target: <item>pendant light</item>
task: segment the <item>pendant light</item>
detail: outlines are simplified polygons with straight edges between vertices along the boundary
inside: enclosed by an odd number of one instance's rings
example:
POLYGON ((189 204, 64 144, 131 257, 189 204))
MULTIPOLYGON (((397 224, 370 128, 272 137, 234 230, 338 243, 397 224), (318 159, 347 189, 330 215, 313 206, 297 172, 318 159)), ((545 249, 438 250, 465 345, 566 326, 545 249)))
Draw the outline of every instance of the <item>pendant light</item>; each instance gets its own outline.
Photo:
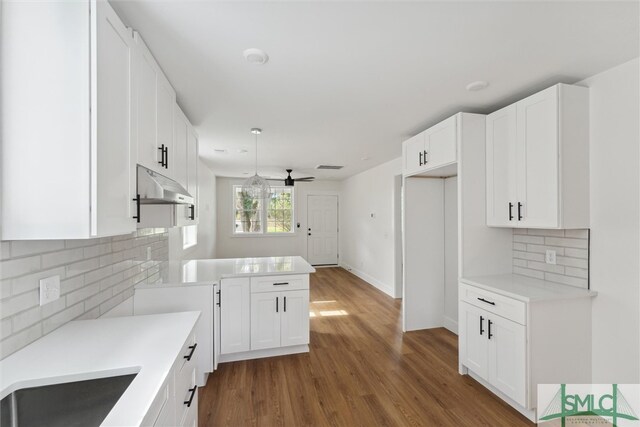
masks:
POLYGON ((259 128, 252 128, 251 132, 255 137, 255 174, 243 183, 241 191, 256 199, 266 199, 271 197, 271 188, 266 179, 258 175, 257 170, 258 163, 257 158, 257 142, 258 136, 263 131, 259 128))

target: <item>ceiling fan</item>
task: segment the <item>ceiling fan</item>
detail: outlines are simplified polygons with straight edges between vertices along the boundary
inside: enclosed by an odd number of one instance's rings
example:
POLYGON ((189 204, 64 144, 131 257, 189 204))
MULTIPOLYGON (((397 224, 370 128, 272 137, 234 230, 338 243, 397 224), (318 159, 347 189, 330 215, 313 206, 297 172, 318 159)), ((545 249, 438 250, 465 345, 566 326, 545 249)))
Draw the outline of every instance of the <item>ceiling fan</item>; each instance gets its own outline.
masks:
MULTIPOLYGON (((296 179, 292 178, 291 175, 292 169, 286 169, 288 175, 284 180, 284 185, 287 186, 294 186, 294 183, 299 181, 302 182, 310 182, 314 180, 316 178, 311 176, 309 177, 296 178, 296 179)), ((269 180, 274 181, 282 181, 282 179, 269 178, 269 180)))

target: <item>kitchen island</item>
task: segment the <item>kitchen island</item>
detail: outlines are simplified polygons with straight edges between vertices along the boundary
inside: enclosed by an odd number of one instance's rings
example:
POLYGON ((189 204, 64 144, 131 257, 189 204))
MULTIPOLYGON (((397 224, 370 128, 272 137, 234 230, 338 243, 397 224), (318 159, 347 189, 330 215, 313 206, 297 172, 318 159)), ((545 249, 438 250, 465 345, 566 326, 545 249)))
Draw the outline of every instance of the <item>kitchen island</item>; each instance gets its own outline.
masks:
POLYGON ((309 274, 315 272, 314 268, 300 256, 269 257, 170 261, 162 265, 160 279, 156 283, 136 285, 134 300, 134 314, 147 314, 186 311, 201 311, 201 317, 196 327, 196 335, 203 348, 198 357, 196 382, 200 386, 205 386, 208 374, 216 369, 219 362, 224 362, 299 353, 309 351, 309 274))

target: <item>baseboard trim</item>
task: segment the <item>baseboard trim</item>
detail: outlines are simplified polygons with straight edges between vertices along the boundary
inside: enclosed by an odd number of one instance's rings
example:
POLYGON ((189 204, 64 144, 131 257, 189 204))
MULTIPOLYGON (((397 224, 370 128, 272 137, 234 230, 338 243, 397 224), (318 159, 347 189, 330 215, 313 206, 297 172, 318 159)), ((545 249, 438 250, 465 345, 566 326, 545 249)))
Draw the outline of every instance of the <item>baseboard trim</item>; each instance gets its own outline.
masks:
POLYGON ((445 316, 444 319, 443 326, 450 331, 455 334, 458 335, 458 323, 456 320, 452 319, 449 317, 445 316))
POLYGON ((394 288, 383 283, 371 276, 366 273, 354 268, 351 266, 341 261, 340 266, 341 267, 355 275, 377 289, 383 292, 393 298, 396 298, 394 294, 394 288))
POLYGON ((249 351, 230 354, 220 354, 219 363, 256 359, 286 355, 305 353, 309 352, 309 345, 298 345, 296 346, 292 346, 269 349, 249 351))

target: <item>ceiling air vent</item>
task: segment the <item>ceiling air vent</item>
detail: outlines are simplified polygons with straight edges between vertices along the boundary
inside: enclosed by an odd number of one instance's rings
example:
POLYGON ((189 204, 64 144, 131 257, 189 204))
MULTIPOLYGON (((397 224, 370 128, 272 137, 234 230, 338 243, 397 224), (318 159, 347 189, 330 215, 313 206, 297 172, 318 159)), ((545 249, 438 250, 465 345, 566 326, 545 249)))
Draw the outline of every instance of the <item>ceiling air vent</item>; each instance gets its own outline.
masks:
POLYGON ((314 168, 320 170, 338 170, 343 168, 345 166, 331 165, 318 165, 314 168))

